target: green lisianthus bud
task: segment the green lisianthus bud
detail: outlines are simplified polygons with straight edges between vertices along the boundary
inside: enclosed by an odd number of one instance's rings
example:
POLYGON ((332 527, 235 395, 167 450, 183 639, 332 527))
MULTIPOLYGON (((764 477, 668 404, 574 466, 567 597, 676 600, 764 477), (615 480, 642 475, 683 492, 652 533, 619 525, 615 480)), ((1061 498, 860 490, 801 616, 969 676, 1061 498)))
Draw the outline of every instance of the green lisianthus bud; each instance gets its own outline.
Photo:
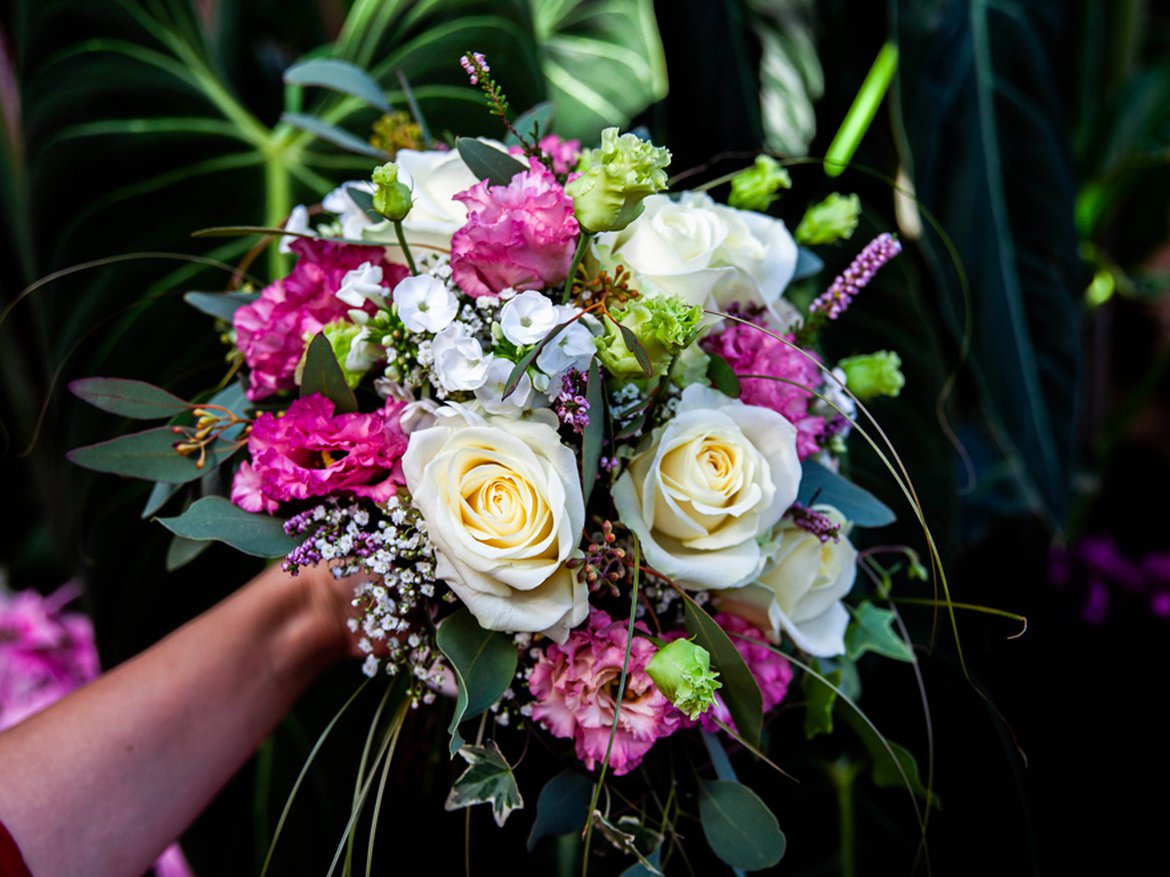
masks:
POLYGON ((373 170, 372 180, 376 187, 372 197, 374 210, 393 222, 401 222, 410 211, 412 204, 412 192, 406 185, 398 180, 399 167, 393 162, 389 162, 373 170))
POLYGON ((715 703, 715 691, 722 686, 717 672, 710 669, 710 655, 707 650, 687 639, 676 639, 657 651, 646 668, 647 673, 664 696, 691 720, 695 720, 715 703))
POLYGON ((859 197, 855 194, 845 196, 838 193, 831 193, 825 200, 808 208, 795 232, 795 238, 798 243, 805 246, 826 244, 851 237, 857 225, 861 210, 859 197))
POLYGON ((897 353, 890 351, 879 351, 874 353, 846 358, 837 364, 845 372, 847 388, 862 401, 881 395, 894 397, 898 396, 905 382, 904 377, 900 370, 901 361, 897 353))
POLYGON ((664 169, 670 162, 670 152, 662 147, 657 147, 631 133, 618 136, 618 128, 603 129, 600 148, 582 152, 577 168, 580 175, 566 185, 565 191, 573 199, 576 218, 583 229, 592 233, 622 230, 643 211, 642 200, 649 195, 667 189, 667 177, 664 169))
POLYGON ((787 170, 774 159, 766 155, 759 155, 752 166, 731 179, 731 190, 728 203, 733 208, 763 212, 779 197, 778 190, 791 188, 791 179, 787 170))
MULTIPOLYGON (((658 374, 668 366, 671 359, 690 345, 697 335, 703 315, 702 307, 687 305, 675 297, 666 294, 633 298, 619 309, 611 311, 612 316, 624 327, 635 335, 648 357, 654 373, 658 374)), ((596 340, 599 357, 603 365, 615 376, 621 378, 643 377, 644 373, 635 356, 627 345, 619 327, 608 319, 604 321, 606 332, 596 340)))
POLYGON ((329 342, 348 386, 353 389, 359 384, 367 371, 378 361, 377 357, 370 357, 366 341, 369 334, 363 327, 343 320, 330 323, 321 328, 329 342))

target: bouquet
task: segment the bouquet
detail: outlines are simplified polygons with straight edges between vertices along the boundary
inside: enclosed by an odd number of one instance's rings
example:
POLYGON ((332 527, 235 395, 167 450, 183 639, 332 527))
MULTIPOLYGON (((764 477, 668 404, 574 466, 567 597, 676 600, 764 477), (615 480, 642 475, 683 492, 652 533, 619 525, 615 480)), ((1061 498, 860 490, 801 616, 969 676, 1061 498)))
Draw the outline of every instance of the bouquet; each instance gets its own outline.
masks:
MULTIPOLYGON (((854 662, 868 650, 904 662, 914 660, 890 610, 857 595, 858 529, 891 523, 892 511, 842 474, 859 400, 897 393, 903 383, 896 354, 882 352, 826 363, 818 339, 900 246, 888 233, 874 238, 821 294, 800 306, 785 292, 823 267, 810 248, 849 238, 858 222, 858 199, 836 195, 810 209, 794 234, 765 211, 791 181, 781 164, 766 156, 732 178, 728 205, 701 191, 668 191, 669 151, 634 134, 605 129, 596 149, 558 138, 542 107, 511 122, 506 99, 482 55, 468 52, 461 62, 508 130, 505 143, 462 137, 449 146, 398 149, 393 160, 326 196, 319 210, 296 209, 278 243, 296 259, 291 271, 263 288, 187 295, 191 305, 214 317, 230 348, 231 371, 221 387, 192 403, 143 382, 96 377, 74 383, 74 393, 108 411, 169 423, 71 453, 81 466, 154 480, 149 514, 182 493, 185 510, 160 520, 188 546, 219 539, 255 556, 282 557, 287 570, 328 562, 337 576, 366 573, 355 595, 352 628, 366 657, 361 670, 410 708, 451 710, 449 754, 468 762, 446 800, 449 810, 486 802, 501 826, 534 795, 515 781, 516 727, 542 735, 577 765, 549 778, 539 794, 530 841, 561 833, 599 834, 644 873, 660 873, 680 842, 679 824, 697 818, 713 854, 737 870, 769 868, 785 853, 785 834, 761 797, 738 778, 728 751, 774 766, 762 748, 763 732, 786 702, 803 701, 808 737, 831 729, 833 710, 847 712, 880 774, 929 800, 907 752, 884 741, 851 698, 854 662), (684 748, 694 773, 656 790, 653 765, 684 748)), ((362 786, 363 801, 379 764, 375 759, 362 786)))

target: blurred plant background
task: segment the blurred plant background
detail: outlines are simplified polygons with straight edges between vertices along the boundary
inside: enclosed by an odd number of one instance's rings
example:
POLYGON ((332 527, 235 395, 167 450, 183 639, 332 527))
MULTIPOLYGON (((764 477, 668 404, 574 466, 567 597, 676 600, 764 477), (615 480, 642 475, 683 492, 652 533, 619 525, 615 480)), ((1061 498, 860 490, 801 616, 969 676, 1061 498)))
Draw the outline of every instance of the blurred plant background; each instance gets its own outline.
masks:
MULTIPOLYGON (((896 42, 901 58, 892 88, 844 175, 828 178, 817 161, 792 164, 794 187, 772 210, 794 228, 807 206, 833 191, 858 193, 866 210, 853 243, 825 250, 825 283, 873 233, 897 228, 908 247, 829 337, 834 356, 891 347, 901 353, 908 384, 901 398, 872 406, 911 472, 950 573, 954 600, 1028 616, 1028 634, 1009 641, 1020 625, 973 611, 958 615, 969 684, 945 615, 907 604, 906 621, 932 657, 924 665, 938 744, 935 784, 945 807, 930 818, 930 857, 936 873, 1044 874, 1071 863, 1110 862, 1136 857, 1155 814, 1127 813, 1124 840, 1108 823, 1131 770, 1111 749, 1157 754, 1165 733, 1138 711, 1170 613, 1170 546, 1159 501, 1170 488, 1170 299, 1170 17, 1140 0, 893 0, 886 4, 823 0, 354 0, 9 0, 0 19, 0 482, 14 505, 0 533, 0 561, 12 586, 44 589, 79 576, 107 668, 130 656, 230 592, 254 571, 217 546, 169 575, 176 548, 143 514, 147 488, 67 464, 65 450, 111 436, 124 426, 69 397, 64 384, 89 374, 141 378, 189 395, 223 377, 225 351, 181 293, 227 288, 241 259, 261 282, 280 265, 277 252, 249 253, 255 238, 191 239, 190 231, 214 225, 279 225, 295 203, 315 203, 337 182, 366 175, 375 159, 348 151, 367 145, 380 111, 312 83, 285 84, 282 72, 305 57, 342 58, 372 72, 395 110, 410 111, 409 91, 433 134, 501 134, 457 64, 463 50, 483 50, 517 110, 551 99, 560 132, 590 141, 604 125, 643 126, 693 185, 747 165, 762 147, 786 157, 823 156, 884 41, 896 42)), ((356 669, 343 666, 322 680, 186 837, 189 855, 199 874, 257 874, 286 794, 321 726, 355 686, 356 669)), ((910 873, 917 830, 894 792, 876 790, 863 779, 777 787, 771 801, 790 839, 783 874, 910 873), (823 858, 836 840, 841 795, 853 795, 852 857, 823 858)), ((343 829, 364 726, 357 715, 323 752, 278 850, 276 874, 321 874, 343 829)), ((462 868, 463 816, 441 812, 449 778, 431 748, 403 754, 400 786, 428 802, 392 796, 384 838, 427 837, 421 853, 462 868)), ((921 754, 927 744, 913 681, 902 668, 877 669, 869 685, 894 697, 864 701, 879 727, 921 754)), ((521 848, 519 818, 502 835, 475 813, 472 862, 521 848)), ((906 508, 878 460, 859 450, 853 463, 856 476, 900 512, 906 508)), ((787 767, 811 777, 821 753, 795 735, 787 767)), ((909 513, 882 540, 923 546, 909 513)), ((425 741, 445 722, 419 714, 410 735, 425 741)), ((927 585, 900 582, 897 594, 933 599, 927 585)))

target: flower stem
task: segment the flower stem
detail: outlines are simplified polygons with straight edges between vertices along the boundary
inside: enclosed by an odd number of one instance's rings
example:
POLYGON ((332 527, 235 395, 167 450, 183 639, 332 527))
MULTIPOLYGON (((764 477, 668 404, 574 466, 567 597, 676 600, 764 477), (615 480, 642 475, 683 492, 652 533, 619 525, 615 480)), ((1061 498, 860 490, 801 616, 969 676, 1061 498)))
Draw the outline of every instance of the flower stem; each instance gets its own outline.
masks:
POLYGON ((418 276, 418 271, 405 237, 401 221, 394 221, 393 223, 397 239, 412 275, 418 276))
POLYGON ((587 250, 589 243, 592 238, 592 233, 582 229, 577 246, 563 289, 561 304, 568 304, 570 297, 574 278, 587 250))
POLYGON ((853 810, 853 789, 854 781, 860 769, 858 764, 843 757, 827 767, 828 772, 836 790, 839 816, 840 836, 840 861, 842 877, 854 877, 855 871, 854 829, 853 810))

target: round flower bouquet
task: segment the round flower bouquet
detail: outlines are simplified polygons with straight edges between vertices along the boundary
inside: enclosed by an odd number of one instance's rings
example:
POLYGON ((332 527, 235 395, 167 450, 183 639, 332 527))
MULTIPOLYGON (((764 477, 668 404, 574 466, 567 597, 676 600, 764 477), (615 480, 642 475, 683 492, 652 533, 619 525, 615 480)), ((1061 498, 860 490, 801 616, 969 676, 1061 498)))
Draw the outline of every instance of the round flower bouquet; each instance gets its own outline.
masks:
MULTIPOLYGON (((889 234, 877 237, 811 303, 798 308, 784 292, 822 266, 809 247, 848 238, 857 224, 857 199, 835 196, 809 210, 795 235, 764 212, 790 180, 781 165, 765 156, 732 180, 728 206, 701 191, 668 192, 668 150, 611 128, 591 150, 549 134, 543 109, 509 122, 507 104, 481 55, 461 61, 508 129, 505 143, 460 138, 447 148, 412 149, 326 196, 320 210, 296 209, 279 242, 296 260, 291 272, 262 289, 187 296, 230 343, 232 370, 220 388, 194 403, 139 381, 95 377, 74 383, 73 392, 104 410, 166 424, 71 452, 78 465, 156 481, 150 514, 181 492, 184 510, 160 522, 187 541, 221 540, 253 556, 282 557, 287 570, 327 562, 338 577, 360 574, 351 629, 367 656, 361 670, 397 705, 383 739, 395 740, 409 708, 450 712, 448 754, 468 763, 449 791, 448 810, 487 803, 501 826, 520 808, 530 811, 530 846, 547 836, 574 833, 585 841, 579 854, 622 856, 628 873, 657 873, 702 841, 733 870, 758 870, 779 862, 787 844, 778 821, 751 785, 788 780, 764 749, 773 723, 802 721, 809 739, 831 728, 834 713, 855 730, 868 751, 877 781, 908 788, 919 818, 931 801, 908 752, 887 742, 857 707, 854 662, 865 652, 913 661, 893 611, 857 594, 857 530, 892 522, 891 510, 840 473, 851 433, 881 446, 855 422, 860 399, 899 392, 898 357, 877 352, 830 365, 818 353, 818 338, 900 246, 889 234), (537 734, 570 765, 537 788, 521 788, 512 770, 526 737, 537 734), (228 474, 229 496, 209 492, 216 468, 228 474), (753 783, 741 782, 734 764, 755 764, 753 783)), ((383 745, 364 767, 353 825, 392 746, 383 745)))

